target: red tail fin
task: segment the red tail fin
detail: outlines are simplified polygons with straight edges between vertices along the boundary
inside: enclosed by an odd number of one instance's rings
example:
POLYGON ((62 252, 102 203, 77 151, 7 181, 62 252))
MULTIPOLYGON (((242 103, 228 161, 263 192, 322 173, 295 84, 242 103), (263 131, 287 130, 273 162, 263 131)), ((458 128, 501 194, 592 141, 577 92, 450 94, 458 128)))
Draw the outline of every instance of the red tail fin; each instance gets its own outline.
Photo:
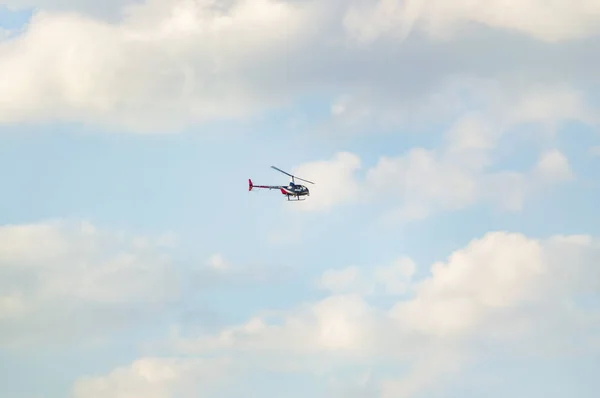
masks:
POLYGON ((249 186, 249 191, 251 191, 253 187, 253 183, 252 183, 251 179, 248 180, 249 186))

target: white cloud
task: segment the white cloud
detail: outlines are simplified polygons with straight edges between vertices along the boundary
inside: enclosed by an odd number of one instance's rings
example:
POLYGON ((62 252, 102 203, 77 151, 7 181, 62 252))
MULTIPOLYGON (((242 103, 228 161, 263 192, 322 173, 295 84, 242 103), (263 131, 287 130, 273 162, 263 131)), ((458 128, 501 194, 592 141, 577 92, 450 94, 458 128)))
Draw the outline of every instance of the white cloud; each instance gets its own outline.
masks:
POLYGON ((353 169, 338 170, 337 175, 323 171, 312 172, 326 177, 328 190, 316 190, 308 200, 313 205, 301 209, 318 211, 324 209, 321 202, 328 201, 327 209, 337 203, 350 202, 358 203, 381 202, 394 208, 385 218, 396 222, 426 218, 438 212, 460 210, 478 203, 486 203, 511 211, 521 211, 526 200, 544 193, 554 185, 574 179, 568 159, 557 149, 545 149, 554 144, 558 129, 562 123, 573 119, 594 125, 599 120, 585 103, 581 93, 559 86, 530 91, 502 92, 495 84, 481 89, 475 98, 458 100, 452 112, 455 121, 445 133, 442 145, 433 149, 415 147, 398 156, 383 156, 371 167, 362 170, 360 159, 356 158, 353 169), (525 170, 513 170, 502 164, 502 144, 511 144, 526 140, 541 148, 537 162, 525 170), (333 182, 337 179, 344 186, 352 188, 352 195, 333 182), (531 127, 525 135, 522 130, 523 126, 531 127), (359 171, 364 173, 364 178, 358 178, 359 171))
POLYGON ((264 318, 260 316, 251 319, 245 324, 224 330, 216 336, 209 336, 196 339, 174 339, 173 343, 178 349, 186 352, 205 353, 213 351, 231 350, 243 352, 270 351, 287 352, 302 356, 307 355, 317 355, 330 352, 349 353, 361 356, 369 353, 375 343, 374 338, 380 326, 376 314, 358 294, 331 296, 319 302, 301 306, 294 311, 280 314, 277 324, 269 324, 269 320, 277 314, 268 315, 264 318))
MULTIPOLYGON (((170 131, 215 118, 250 117, 267 108, 286 106, 297 94, 344 95, 366 99, 368 111, 356 113, 348 104, 338 104, 334 109, 354 118, 377 114, 382 107, 389 121, 412 116, 410 112, 397 113, 395 104, 422 103, 436 96, 444 86, 468 76, 499 81, 506 90, 526 84, 542 86, 569 78, 568 85, 595 79, 598 61, 586 45, 586 53, 562 46, 547 47, 526 42, 506 44, 510 37, 495 37, 484 43, 458 40, 425 41, 417 35, 402 43, 385 41, 381 46, 357 47, 348 45, 344 23, 361 36, 375 36, 388 31, 410 31, 416 24, 427 29, 474 22, 511 30, 517 29, 537 37, 562 38, 593 32, 584 27, 596 26, 598 10, 581 2, 549 17, 531 20, 530 15, 546 15, 547 6, 533 2, 512 5, 514 14, 505 14, 499 2, 439 2, 382 0, 375 6, 380 11, 356 11, 357 6, 374 7, 359 1, 307 2, 264 0, 257 1, 239 0, 223 3, 195 0, 145 1, 73 1, 31 0, 18 6, 39 6, 42 11, 38 12, 20 37, 0 42, 0 123, 61 121, 87 123, 137 131, 170 131), (523 17, 522 24, 511 18, 504 20, 509 15, 523 17), (473 51, 481 54, 477 61, 470 61, 473 51)), ((435 101, 445 105, 447 100, 435 101)))
POLYGON ((115 398, 136 397, 141 396, 151 398, 170 398, 175 396, 188 397, 192 396, 189 391, 196 389, 201 386, 203 393, 207 393, 210 387, 217 385, 224 377, 228 368, 228 360, 211 360, 149 357, 139 359, 128 366, 117 368, 105 376, 87 377, 82 377, 74 384, 72 397, 77 398, 103 398, 108 397, 115 398))
POLYGON ((557 85, 541 87, 537 86, 517 99, 516 103, 511 105, 507 112, 507 116, 508 122, 517 123, 528 122, 533 121, 546 124, 551 128, 556 128, 556 125, 566 120, 576 120, 591 124, 598 123, 599 119, 594 109, 587 103, 587 99, 583 91, 574 89, 571 87, 561 84, 557 85))
POLYGON ((410 398, 419 395, 420 392, 427 391, 435 391, 440 389, 448 382, 450 377, 456 377, 466 362, 463 354, 454 350, 449 350, 444 347, 440 349, 434 346, 429 348, 422 348, 427 353, 420 359, 416 360, 407 374, 402 379, 385 379, 380 382, 381 398, 410 398))
POLYGON ((84 336, 95 338, 103 337, 104 332, 120 327, 148 313, 150 307, 155 314, 161 307, 179 298, 180 290, 178 270, 171 264, 168 254, 161 249, 164 238, 160 237, 156 240, 103 231, 87 223, 52 222, 26 225, 7 225, 0 227, 0 342, 2 346, 14 347, 48 341, 56 342, 84 336))
MULTIPOLYGON (((579 314, 559 306, 562 301, 576 298, 581 294, 597 291, 600 286, 600 274, 594 265, 600 256, 600 242, 588 236, 556 236, 541 240, 528 238, 518 233, 493 232, 471 242, 464 248, 451 253, 446 262, 437 262, 431 266, 431 276, 419 281, 409 281, 415 267, 410 260, 403 259, 392 267, 381 267, 373 269, 371 274, 357 268, 325 271, 320 283, 334 291, 333 295, 320 302, 303 306, 284 315, 283 321, 269 325, 268 318, 255 318, 246 325, 223 331, 218 337, 185 342, 204 352, 222 348, 264 350, 266 345, 273 348, 312 352, 332 349, 351 352, 360 348, 362 354, 382 351, 389 342, 373 336, 377 334, 403 336, 409 341, 417 335, 428 338, 444 337, 456 341, 476 336, 489 338, 508 337, 515 333, 525 337, 544 331, 538 328, 551 308, 564 321, 579 314), (362 286, 371 286, 373 282, 389 286, 410 284, 410 288, 399 293, 413 292, 412 297, 402 298, 387 312, 370 305, 366 300, 373 291, 362 286), (515 321, 498 326, 497 321, 506 321, 506 317, 515 321), (348 292, 357 283, 365 284, 352 292, 348 292), (396 323, 393 331, 387 330, 391 322, 396 323), (338 336, 323 340, 316 337, 338 336), (337 341, 335 348, 329 341, 337 341), (525 324, 528 329, 518 329, 525 324)), ((387 293, 398 294, 394 288, 387 293)))
POLYGON ((261 284, 278 283, 292 275, 296 271, 288 264, 277 263, 277 265, 273 266, 263 263, 235 263, 226 258, 222 253, 215 253, 208 258, 186 271, 186 282, 190 284, 187 285, 192 292, 196 292, 200 288, 203 290, 214 290, 225 286, 238 285, 246 286, 250 285, 261 284))
MULTIPOLYGON (((352 36, 362 41, 370 41, 382 35, 390 34, 399 38, 405 38, 412 30, 421 30, 436 38, 447 37, 459 31, 458 27, 476 23, 493 28, 519 32, 544 41, 553 41, 570 40, 590 36, 597 32, 597 23, 600 19, 600 7, 595 2, 583 0, 574 1, 558 0, 548 6, 536 0, 518 1, 477 1, 455 0, 450 1, 428 0, 401 1, 397 0, 379 0, 372 2, 349 1, 345 8, 340 8, 338 3, 334 1, 330 7, 321 6, 322 10, 329 8, 337 12, 340 21, 352 36)), ((120 10, 143 2, 138 0, 108 0, 101 2, 86 0, 2 0, 0 3, 14 8, 34 8, 57 11, 78 11, 97 17, 117 16, 120 10)), ((161 2, 168 7, 182 3, 175 0, 161 2)), ((211 6, 215 2, 205 1, 195 1, 199 4, 211 6)), ((146 1, 152 5, 156 5, 157 1, 146 1)))
POLYGON ((320 278, 318 282, 318 286, 324 289, 330 290, 334 292, 346 291, 347 290, 357 291, 363 294, 368 291, 370 286, 364 286, 365 283, 369 283, 361 278, 360 267, 353 266, 339 270, 327 270, 320 278))
POLYGON ((308 211, 320 211, 329 210, 332 206, 348 202, 352 202, 356 200, 359 195, 359 191, 360 187, 356 179, 355 173, 361 166, 361 160, 356 154, 344 152, 334 154, 333 159, 326 161, 316 161, 301 165, 292 170, 291 174, 308 180, 314 182, 314 184, 304 183, 298 180, 297 182, 307 185, 311 193, 304 202, 298 203, 295 208, 308 211))
POLYGON ((483 130, 469 130, 474 125, 470 122, 464 124, 462 120, 459 125, 468 129, 452 130, 449 135, 455 138, 445 148, 435 149, 415 148, 395 157, 382 156, 375 165, 365 170, 364 179, 359 179, 356 173, 359 169, 360 161, 354 154, 355 166, 351 168, 339 163, 340 167, 328 169, 323 162, 316 162, 304 170, 310 170, 328 185, 323 189, 311 189, 312 193, 300 209, 310 211, 321 211, 343 203, 384 203, 393 209, 387 216, 388 220, 405 221, 426 218, 436 213, 463 209, 478 203, 488 203, 509 211, 520 211, 526 200, 546 191, 549 187, 572 179, 573 175, 567 158, 557 149, 540 153, 537 163, 528 171, 514 171, 508 170, 492 171, 492 146, 483 130))
POLYGON ((459 77, 445 79, 437 84, 435 88, 419 95, 419 99, 386 93, 362 90, 332 101, 332 119, 320 127, 324 135, 339 131, 347 135, 350 130, 369 131, 375 128, 385 131, 401 128, 414 132, 431 131, 433 121, 440 126, 453 125, 446 138, 458 149, 467 149, 461 147, 461 141, 474 149, 492 149, 501 138, 516 127, 527 127, 526 131, 519 131, 519 141, 534 137, 538 140, 552 140, 566 122, 575 121, 592 126, 600 125, 597 108, 585 91, 564 83, 552 81, 541 84, 534 79, 518 84, 507 82, 503 79, 483 79, 466 73, 459 77))
POLYGON ((0 43, 0 85, 4 88, 0 97, 0 123, 55 120, 80 122, 145 130, 179 127, 190 121, 199 121, 226 116, 245 116, 267 104, 276 104, 280 97, 275 87, 266 80, 278 62, 268 53, 282 51, 291 44, 306 15, 292 4, 263 0, 259 2, 238 1, 226 12, 207 2, 182 1, 166 2, 155 1, 131 5, 124 22, 114 25, 77 14, 42 12, 35 14, 26 33, 17 39, 0 43), (271 62, 271 70, 263 73, 259 67, 265 62, 271 62), (244 37, 244 45, 238 45, 240 37, 244 37), (256 89, 257 84, 266 90, 256 89))
POLYGON ((297 208, 308 211, 321 211, 330 209, 335 205, 350 203, 382 202, 395 209, 388 215, 390 220, 403 221, 427 218, 438 212, 460 210, 478 203, 484 202, 499 206, 508 211, 520 211, 526 200, 543 192, 552 185, 562 183, 573 178, 568 159, 557 149, 540 153, 537 163, 528 171, 491 171, 491 144, 484 142, 485 134, 474 134, 470 137, 459 135, 457 140, 444 148, 432 150, 416 147, 404 154, 394 157, 382 156, 375 165, 365 171, 364 180, 357 176, 361 162, 357 156, 352 154, 343 155, 354 163, 343 163, 339 156, 329 163, 321 162, 310 163, 297 170, 299 175, 316 175, 324 188, 311 188, 311 196, 297 208), (473 137, 478 141, 470 141, 473 137))
POLYGON ((432 276, 417 285, 414 299, 396 304, 390 314, 401 324, 409 324, 412 329, 430 335, 448 338, 466 339, 475 338, 508 339, 528 339, 533 337, 541 345, 543 340, 555 342, 569 337, 563 335, 564 331, 584 337, 580 344, 586 345, 586 335, 589 325, 579 324, 579 316, 586 313, 582 308, 563 306, 569 301, 576 300, 579 295, 597 291, 599 273, 594 264, 600 255, 600 243, 588 236, 553 237, 543 240, 530 239, 520 234, 497 232, 486 234, 483 238, 472 241, 467 247, 452 254, 446 263, 435 263, 431 268, 432 276), (553 333, 544 334, 546 328, 553 328, 553 333))
POLYGON ((577 1, 559 0, 549 4, 535 0, 491 0, 453 0, 449 1, 437 0, 380 0, 376 2, 366 3, 351 8, 345 19, 345 27, 362 41, 371 41, 383 35, 392 35, 400 39, 404 38, 413 30, 421 30, 434 37, 441 39, 460 34, 461 28, 470 23, 482 24, 492 28, 514 31, 531 36, 537 39, 550 42, 582 38, 593 35, 598 32, 598 23, 600 19, 600 5, 593 1, 581 0, 577 1))
POLYGON ((536 168, 536 172, 542 180, 551 182, 567 180, 571 179, 573 177, 568 160, 559 150, 552 150, 542 154, 539 160, 536 168))
MULTIPOLYGON (((595 341, 600 319, 599 309, 577 305, 579 295, 600 291, 600 274, 596 266, 600 255, 600 241, 588 236, 555 236, 545 239, 532 239, 517 233, 491 232, 451 254, 446 261, 433 264, 430 275, 419 281, 412 281, 411 297, 398 297, 391 307, 372 304, 368 300, 368 290, 355 294, 335 294, 320 301, 302 304, 287 311, 266 312, 253 317, 244 324, 228 328, 215 335, 204 335, 189 339, 173 337, 173 347, 187 356, 225 355, 240 369, 260 373, 272 370, 300 372, 319 377, 369 374, 369 390, 378 392, 375 397, 407 397, 439 386, 443 378, 453 376, 483 352, 481 347, 489 347, 489 343, 518 360, 520 355, 556 356, 569 355, 575 350, 592 354, 600 349, 595 341), (376 371, 391 362, 402 368, 408 365, 409 373, 403 370, 394 377, 387 371, 381 374, 376 371)), ((387 283, 404 282, 414 268, 404 261, 398 272, 386 275, 387 283)), ((359 280, 354 270, 333 284, 337 288, 351 286, 359 280)), ((383 276, 377 269, 370 275, 360 269, 368 282, 383 276)), ((195 386, 185 392, 191 394, 201 391, 203 387, 195 386)), ((323 277, 331 282, 333 273, 329 270, 323 277)), ((120 385, 131 385, 126 379, 120 385)))
POLYGON ((366 189, 374 196, 399 198, 402 203, 401 212, 403 216, 412 219, 430 215, 433 210, 455 210, 474 204, 478 198, 480 189, 477 174, 481 172, 482 166, 461 164, 461 159, 450 154, 439 151, 428 150, 419 148, 411 150, 406 154, 394 158, 382 157, 375 166, 367 171, 366 178, 366 189))
POLYGON ((230 266, 225 260, 221 254, 215 254, 210 257, 208 261, 208 265, 213 269, 219 271, 224 271, 229 270, 230 266))
POLYGON ((408 258, 399 258, 392 264, 385 266, 379 266, 374 268, 372 275, 366 275, 358 266, 353 266, 343 269, 338 270, 334 269, 326 270, 317 282, 317 286, 323 289, 330 291, 335 294, 344 294, 351 293, 363 295, 381 294, 390 295, 402 295, 407 293, 413 275, 417 267, 412 260, 408 258))

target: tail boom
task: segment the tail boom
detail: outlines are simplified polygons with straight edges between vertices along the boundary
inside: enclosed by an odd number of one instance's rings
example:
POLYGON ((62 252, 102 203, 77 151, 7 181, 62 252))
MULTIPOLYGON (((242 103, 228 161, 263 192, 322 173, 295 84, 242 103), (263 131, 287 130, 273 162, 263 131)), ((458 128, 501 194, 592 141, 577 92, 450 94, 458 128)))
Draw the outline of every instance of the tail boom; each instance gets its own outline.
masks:
POLYGON ((280 189, 283 187, 279 186, 275 186, 259 185, 254 185, 254 184, 250 178, 248 181, 248 190, 251 191, 255 188, 270 189, 280 189))

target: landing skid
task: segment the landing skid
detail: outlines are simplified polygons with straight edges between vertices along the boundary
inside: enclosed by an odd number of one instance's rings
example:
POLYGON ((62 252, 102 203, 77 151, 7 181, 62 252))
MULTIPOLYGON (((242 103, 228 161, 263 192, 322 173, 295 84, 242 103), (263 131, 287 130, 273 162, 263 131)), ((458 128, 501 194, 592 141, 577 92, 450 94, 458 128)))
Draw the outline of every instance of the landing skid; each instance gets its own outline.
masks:
POLYGON ((307 199, 302 198, 302 200, 299 196, 291 195, 287 195, 287 201, 303 201, 307 199), (295 199, 290 199, 292 198, 297 198, 295 199))

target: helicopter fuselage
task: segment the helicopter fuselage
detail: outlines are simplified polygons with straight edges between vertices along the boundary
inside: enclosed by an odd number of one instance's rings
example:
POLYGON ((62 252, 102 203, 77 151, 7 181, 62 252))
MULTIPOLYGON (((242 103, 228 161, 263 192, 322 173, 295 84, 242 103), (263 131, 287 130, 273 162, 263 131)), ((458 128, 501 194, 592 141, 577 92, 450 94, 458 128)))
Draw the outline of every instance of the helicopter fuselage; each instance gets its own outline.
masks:
POLYGON ((285 187, 281 187, 281 191, 283 195, 298 196, 309 196, 309 190, 306 186, 294 184, 295 185, 290 185, 285 187))

